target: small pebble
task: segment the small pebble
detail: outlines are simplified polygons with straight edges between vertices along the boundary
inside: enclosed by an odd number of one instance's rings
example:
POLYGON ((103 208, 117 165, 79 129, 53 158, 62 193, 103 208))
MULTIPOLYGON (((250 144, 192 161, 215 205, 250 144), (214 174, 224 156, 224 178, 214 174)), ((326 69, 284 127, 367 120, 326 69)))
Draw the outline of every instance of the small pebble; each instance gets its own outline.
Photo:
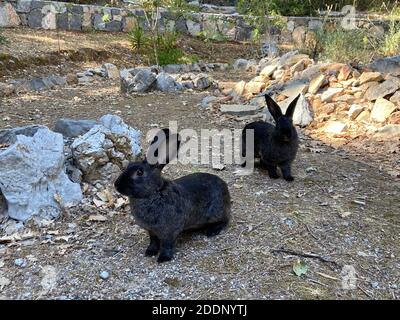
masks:
POLYGON ((16 259, 15 259, 14 263, 16 264, 14 265, 21 267, 25 267, 27 264, 26 259, 20 258, 16 259))
POLYGON ((100 272, 100 279, 101 277, 104 281, 105 280, 109 278, 109 272, 105 271, 101 271, 103 272, 100 272))

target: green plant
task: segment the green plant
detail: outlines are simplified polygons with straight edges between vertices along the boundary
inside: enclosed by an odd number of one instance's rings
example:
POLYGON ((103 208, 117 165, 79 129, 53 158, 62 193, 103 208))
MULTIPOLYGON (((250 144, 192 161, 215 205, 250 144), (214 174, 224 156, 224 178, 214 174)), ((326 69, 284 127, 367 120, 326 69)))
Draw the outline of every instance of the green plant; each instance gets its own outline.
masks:
POLYGON ((271 31, 272 27, 283 28, 286 24, 279 12, 279 8, 276 0, 238 0, 237 4, 237 8, 238 12, 245 15, 245 21, 252 26, 253 26, 252 37, 253 44, 257 45, 258 49, 257 51, 261 49, 261 41, 265 40, 269 42, 274 40, 271 31))
POLYGON ((378 37, 370 36, 368 39, 369 43, 374 47, 377 52, 384 56, 391 56, 395 55, 400 54, 400 6, 396 5, 391 9, 386 8, 389 22, 389 27, 388 31, 384 33, 382 37, 376 36, 378 37))
POLYGON ((348 63, 353 61, 365 63, 370 62, 375 53, 370 44, 365 40, 368 35, 366 30, 361 29, 347 30, 340 28, 324 32, 321 39, 322 51, 319 55, 319 58, 323 60, 330 60, 336 62, 348 63))
POLYGON ((130 41, 132 49, 136 52, 141 53, 149 47, 150 47, 149 39, 145 34, 143 27, 139 24, 136 24, 128 34, 128 37, 130 41))

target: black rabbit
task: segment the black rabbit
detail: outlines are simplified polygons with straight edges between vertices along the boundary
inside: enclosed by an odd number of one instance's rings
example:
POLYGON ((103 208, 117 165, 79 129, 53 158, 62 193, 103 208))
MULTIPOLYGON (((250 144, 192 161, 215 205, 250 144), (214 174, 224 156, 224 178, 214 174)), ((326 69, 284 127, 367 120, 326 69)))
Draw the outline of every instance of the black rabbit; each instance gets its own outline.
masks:
MULTIPOLYGON (((260 165, 267 170, 270 177, 275 179, 280 177, 277 172, 277 167, 280 168, 284 179, 289 182, 294 180, 291 171, 291 165, 296 156, 299 144, 297 132, 292 122, 293 113, 300 95, 297 96, 289 105, 284 116, 279 106, 269 95, 265 95, 265 99, 270 113, 275 120, 276 126, 266 122, 262 121, 253 122, 246 125, 242 132, 242 157, 250 158, 246 153, 246 130, 250 129, 254 130, 254 158, 260 158, 260 165)), ((246 166, 245 162, 242 166, 246 166)))
POLYGON ((129 164, 127 168, 118 178, 115 183, 117 191, 129 197, 132 214, 135 216, 137 224, 149 232, 150 243, 145 253, 147 257, 159 254, 157 262, 169 261, 173 258, 175 242, 179 234, 184 230, 205 228, 207 236, 213 236, 219 234, 228 223, 230 219, 230 211, 231 203, 229 191, 226 183, 217 176, 206 173, 197 173, 188 175, 172 181, 163 178, 161 172, 163 168, 170 160, 176 156, 180 145, 180 140, 178 134, 170 134, 169 129, 163 129, 156 136, 150 146, 144 161, 129 164))

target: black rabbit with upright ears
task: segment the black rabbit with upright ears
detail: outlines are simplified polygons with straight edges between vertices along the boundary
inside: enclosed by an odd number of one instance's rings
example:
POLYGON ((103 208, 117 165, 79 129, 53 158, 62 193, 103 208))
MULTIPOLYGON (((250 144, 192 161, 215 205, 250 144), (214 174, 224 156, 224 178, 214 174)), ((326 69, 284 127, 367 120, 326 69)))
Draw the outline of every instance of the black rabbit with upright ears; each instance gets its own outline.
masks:
POLYGON ((291 165, 296 156, 299 144, 298 136, 292 120, 295 108, 300 95, 297 96, 289 105, 284 115, 278 104, 269 96, 265 94, 265 99, 269 110, 276 124, 276 126, 264 121, 259 121, 250 123, 245 126, 242 132, 242 156, 246 157, 246 130, 250 129, 254 130, 254 158, 260 158, 260 165, 267 170, 270 177, 274 179, 279 178, 276 167, 280 168, 284 179, 290 182, 294 180, 291 171, 291 165))
POLYGON ((177 156, 181 138, 176 134, 171 134, 169 129, 163 129, 156 136, 150 146, 145 159, 140 162, 130 163, 126 169, 118 178, 115 183, 117 191, 129 197, 131 209, 138 225, 148 231, 150 239, 150 243, 145 253, 146 256, 156 256, 159 252, 158 263, 173 259, 175 242, 179 234, 184 230, 205 228, 207 236, 213 236, 219 234, 228 223, 230 219, 231 203, 229 191, 226 183, 217 176, 206 173, 197 173, 188 175, 172 181, 163 178, 161 172, 165 165, 177 156))

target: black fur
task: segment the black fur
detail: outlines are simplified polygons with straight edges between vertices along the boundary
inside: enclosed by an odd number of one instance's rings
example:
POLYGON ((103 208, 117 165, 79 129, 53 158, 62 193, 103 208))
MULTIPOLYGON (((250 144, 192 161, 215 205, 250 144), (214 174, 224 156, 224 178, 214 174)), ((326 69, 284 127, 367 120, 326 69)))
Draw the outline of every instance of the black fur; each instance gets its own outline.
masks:
POLYGON ((277 171, 277 167, 279 167, 285 180, 290 181, 295 180, 291 174, 291 165, 296 156, 299 144, 297 132, 292 122, 292 119, 296 104, 300 95, 297 96, 289 105, 285 115, 283 115, 279 106, 271 97, 265 95, 266 102, 269 110, 275 121, 276 126, 263 121, 259 121, 247 124, 242 131, 242 156, 245 157, 246 141, 246 129, 254 129, 254 158, 260 158, 260 165, 267 170, 270 177, 274 179, 279 178, 277 171))
MULTIPOLYGON (((171 181, 166 179, 161 176, 162 167, 157 164, 151 165, 146 161, 131 163, 115 182, 115 186, 118 192, 129 197, 132 213, 135 217, 138 225, 148 231, 150 238, 150 243, 145 254, 149 256, 155 256, 160 252, 158 262, 170 261, 173 257, 175 242, 179 234, 185 230, 205 228, 207 236, 217 235, 228 223, 230 219, 230 209, 231 203, 229 191, 225 182, 217 176, 206 173, 196 173, 171 181)), ((167 145, 171 137, 167 133, 167 145)), ((168 155, 167 163, 172 156, 168 155)), ((179 138, 177 144, 179 148, 179 138)))

